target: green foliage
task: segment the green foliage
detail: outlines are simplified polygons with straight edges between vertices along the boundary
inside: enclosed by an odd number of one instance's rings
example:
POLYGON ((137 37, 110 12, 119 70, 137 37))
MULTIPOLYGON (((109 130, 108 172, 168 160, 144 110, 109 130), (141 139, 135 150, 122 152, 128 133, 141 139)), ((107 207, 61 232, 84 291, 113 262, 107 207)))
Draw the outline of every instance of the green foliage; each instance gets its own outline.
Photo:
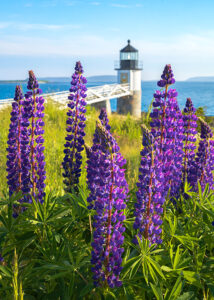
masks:
MULTIPOLYGON (((12 216, 12 206, 23 196, 19 193, 9 199, 6 191, 5 152, 9 119, 9 109, 0 112, 1 116, 0 141, 0 177, 1 181, 0 202, 0 252, 5 259, 0 265, 0 299, 9 300, 19 299, 30 300, 69 300, 88 299, 149 300, 210 300, 214 299, 214 225, 214 195, 207 186, 203 194, 199 185, 199 193, 193 193, 187 183, 185 187, 185 197, 180 198, 176 207, 169 201, 165 202, 164 213, 163 232, 162 236, 163 242, 161 246, 151 245, 144 238, 137 246, 132 243, 133 233, 133 210, 135 199, 135 185, 138 176, 137 172, 139 165, 139 154, 141 146, 141 122, 134 119, 130 116, 126 117, 113 114, 110 118, 110 122, 114 135, 118 140, 123 154, 127 160, 127 178, 131 189, 129 196, 128 206, 125 211, 126 217, 125 226, 126 226, 122 276, 123 287, 113 289, 103 288, 94 288, 90 262, 91 254, 92 226, 92 212, 87 209, 87 199, 88 193, 85 181, 86 177, 85 162, 78 194, 64 194, 61 173, 61 164, 63 156, 63 148, 65 132, 65 110, 49 101, 46 105, 45 135, 47 171, 47 194, 43 204, 33 201, 32 205, 28 205, 27 209, 15 219, 12 216)), ((87 113, 86 142, 91 144, 98 114, 94 109, 89 108, 87 113)))
POLYGON ((90 259, 92 231, 91 222, 91 216, 87 208, 87 191, 85 187, 80 186, 78 195, 74 193, 65 195, 47 194, 44 204, 40 204, 34 201, 16 220, 12 216, 12 206, 21 196, 20 194, 8 200, 7 196, 0 198, 0 205, 1 212, 0 221, 0 251, 5 259, 0 266, 0 299, 35 299, 48 300, 75 299, 119 299, 168 300, 203 299, 210 300, 214 298, 214 285, 213 281, 214 267, 214 257, 213 253, 214 245, 213 221, 214 211, 213 205, 214 201, 214 194, 206 188, 203 194, 200 190, 198 194, 191 192, 188 186, 185 187, 186 199, 183 199, 176 209, 171 203, 166 204, 163 228, 163 242, 162 246, 150 245, 144 238, 137 246, 132 243, 133 232, 132 231, 133 217, 132 200, 126 210, 126 229, 122 276, 123 284, 122 288, 108 289, 94 288, 92 278, 90 259))
MULTIPOLYGON (((45 142, 45 154, 47 178, 46 183, 47 186, 46 191, 53 191, 58 194, 63 195, 62 163, 64 155, 63 151, 64 147, 66 130, 66 112, 67 108, 49 100, 45 105, 45 132, 44 136, 45 142)), ((132 189, 138 177, 139 158, 139 154, 141 147, 141 132, 140 121, 134 119, 130 116, 126 117, 115 114, 110 115, 110 121, 112 128, 113 135, 117 138, 122 153, 127 160, 127 179, 132 189)), ((10 107, 0 111, 0 118, 1 122, 0 133, 0 180, 1 182, 0 195, 7 190, 6 177, 6 156, 7 140, 9 125, 10 107)), ((90 145, 92 144, 93 136, 95 130, 96 120, 98 117, 98 112, 93 108, 89 106, 87 109, 86 134, 86 143, 90 145)), ((83 161, 81 183, 83 186, 86 179, 86 157, 84 152, 83 161)))

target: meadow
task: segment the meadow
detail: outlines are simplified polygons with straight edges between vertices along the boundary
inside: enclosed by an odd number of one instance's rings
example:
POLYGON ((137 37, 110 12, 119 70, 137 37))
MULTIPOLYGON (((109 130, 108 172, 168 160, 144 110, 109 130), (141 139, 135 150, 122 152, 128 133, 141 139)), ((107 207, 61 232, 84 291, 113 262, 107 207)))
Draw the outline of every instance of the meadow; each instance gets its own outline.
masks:
MULTIPOLYGON (((46 162, 47 178, 46 182, 47 186, 47 190, 52 191, 57 194, 62 195, 64 192, 62 172, 62 163, 64 155, 64 147, 66 131, 66 115, 67 107, 58 104, 49 99, 45 105, 45 131, 44 135, 45 141, 45 152, 46 162)), ((146 114, 144 114, 144 119, 140 120, 135 119, 129 115, 127 116, 123 116, 115 113, 110 116, 110 121, 112 128, 112 132, 117 140, 123 155, 127 160, 127 171, 126 176, 131 189, 134 188, 134 185, 138 177, 138 170, 140 157, 139 155, 142 144, 141 124, 147 122, 146 114)), ((0 110, 1 129, 0 127, 0 176, 1 184, 0 195, 7 190, 6 157, 6 153, 11 107, 0 110)), ((96 121, 100 113, 90 106, 87 109, 86 132, 86 144, 91 146, 96 125, 96 121)), ((86 168, 85 170, 86 156, 83 152, 83 164, 81 180, 82 186, 86 180, 86 168)))
MULTIPOLYGON (((32 95, 40 95, 35 77, 31 70, 28 86, 33 87, 23 103, 23 127, 38 125, 37 134, 43 135, 40 125, 44 127, 44 139, 35 139, 35 144, 45 143, 44 157, 40 152, 42 145, 36 148, 35 157, 30 153, 30 159, 21 157, 23 162, 31 163, 33 172, 38 172, 36 180, 43 175, 39 167, 35 167, 32 157, 41 165, 41 161, 45 157, 46 184, 45 193, 41 201, 37 193, 30 191, 41 186, 32 184, 29 194, 18 189, 14 191, 13 180, 7 186, 7 177, 10 173, 14 181, 13 168, 18 166, 7 162, 6 147, 11 151, 8 160, 14 160, 13 152, 17 150, 13 142, 16 138, 10 127, 10 133, 8 138, 11 108, 0 110, 0 183, 0 299, 11 300, 100 300, 123 299, 132 300, 214 300, 214 194, 212 189, 213 183, 213 147, 212 130, 204 120, 196 117, 203 115, 203 110, 199 109, 196 114, 190 98, 187 102, 186 109, 182 114, 177 105, 174 90, 167 92, 168 85, 174 84, 170 65, 165 66, 166 84, 161 79, 160 86, 166 85, 166 92, 156 93, 152 106, 160 108, 143 115, 141 119, 114 114, 110 116, 102 115, 92 107, 88 106, 84 116, 84 93, 80 93, 76 86, 82 89, 81 65, 77 63, 76 72, 73 76, 73 94, 69 103, 69 109, 59 105, 49 99, 44 104, 44 121, 26 123, 25 117, 34 118, 26 113, 30 101, 37 101, 37 108, 41 116, 44 99, 32 95), (154 130, 161 115, 160 94, 165 100, 167 116, 164 130, 166 134, 162 134, 161 128, 154 130), (195 175, 182 158, 190 150, 189 162, 197 150, 197 155, 192 162, 191 168, 199 173, 199 179, 195 180, 195 175), (78 135, 78 143, 83 143, 80 133, 84 133, 85 148, 71 143, 73 136, 70 132, 78 135), (66 164, 66 155, 72 157, 74 152, 82 151, 82 157, 77 154, 75 164, 66 164), (78 160, 82 162, 79 182, 75 181, 80 169, 73 167, 78 160), (78 103, 80 94, 83 98, 80 107, 76 106, 76 112, 73 103, 75 98, 78 103), (189 177, 179 176, 189 169, 189 177), (63 171, 69 180, 63 183, 63 171), (159 150, 159 145, 164 141, 164 147, 159 150), (77 127, 71 127, 75 122, 79 122, 77 127), (6 173, 6 163, 10 168, 6 173), (184 140, 183 132, 188 136, 184 140), (176 151, 170 147, 174 144, 176 151), (187 151, 183 151, 184 143, 187 151)), ((12 122, 14 114, 19 112, 13 107, 12 122)), ((27 171, 23 163, 22 173, 27 171)), ((22 128, 22 137, 27 132, 22 128)), ((30 130, 28 135, 34 134, 34 130, 30 130)), ((22 188, 26 184, 23 178, 22 188)))

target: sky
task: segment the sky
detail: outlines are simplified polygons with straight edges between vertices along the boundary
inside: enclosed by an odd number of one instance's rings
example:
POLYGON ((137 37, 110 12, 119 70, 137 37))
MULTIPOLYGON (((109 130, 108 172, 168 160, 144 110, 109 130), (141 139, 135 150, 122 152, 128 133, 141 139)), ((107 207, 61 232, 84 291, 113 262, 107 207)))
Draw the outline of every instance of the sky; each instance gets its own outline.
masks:
POLYGON ((139 50, 140 59, 143 63, 142 80, 157 80, 160 76, 165 65, 170 63, 177 80, 185 80, 190 77, 197 76, 214 76, 214 0, 208 0, 85 0, 0 0, 0 80, 13 79, 26 79, 28 70, 33 69, 37 77, 54 76, 69 77, 73 72, 74 66, 77 59, 82 62, 86 76, 99 75, 116 75, 114 68, 115 61, 119 60, 119 52, 127 43, 128 38, 133 46, 139 50))

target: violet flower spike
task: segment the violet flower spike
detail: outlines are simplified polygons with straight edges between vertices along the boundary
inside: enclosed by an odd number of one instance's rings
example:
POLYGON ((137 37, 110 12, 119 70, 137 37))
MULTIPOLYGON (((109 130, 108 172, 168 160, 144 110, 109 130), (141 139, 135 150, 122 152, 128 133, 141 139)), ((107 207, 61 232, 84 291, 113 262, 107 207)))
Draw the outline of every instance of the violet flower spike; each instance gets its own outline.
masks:
POLYGON ((188 180, 195 191, 197 191, 198 187, 197 184, 198 180, 201 186, 202 190, 202 192, 205 188, 206 184, 209 184, 209 188, 212 189, 214 188, 214 177, 213 173, 214 167, 214 141, 212 140, 213 134, 209 126, 203 119, 199 118, 199 120, 201 124, 201 138, 195 159, 192 164, 190 168, 189 173, 188 180))
POLYGON ((12 107, 9 132, 8 137, 8 145, 7 152, 8 150, 7 161, 7 167, 6 169, 8 174, 7 177, 7 181, 9 188, 9 193, 10 197, 14 192, 19 192, 22 188, 22 174, 21 151, 21 131, 22 113, 23 95, 20 86, 16 86, 15 95, 14 100, 16 101, 12 103, 12 107))
POLYGON ((92 247, 92 258, 91 258, 93 277, 95 286, 107 284, 110 287, 120 286, 122 283, 119 278, 122 268, 121 268, 123 248, 121 248, 124 239, 123 234, 125 230, 123 223, 125 216, 123 211, 126 207, 125 200, 128 192, 128 188, 123 167, 125 163, 125 160, 119 152, 119 147, 109 131, 99 121, 97 124, 94 142, 88 156, 88 172, 87 176, 90 193, 88 199, 89 205, 89 209, 94 209, 96 213, 94 217, 93 225, 94 229, 92 247), (97 140, 102 141, 98 146, 97 140))
POLYGON ((196 142, 196 138, 197 130, 196 131, 197 125, 197 119, 198 119, 195 113, 196 111, 190 98, 187 98, 185 107, 183 112, 184 130, 184 156, 182 180, 184 184, 187 179, 190 175, 189 173, 190 171, 191 166, 195 157, 196 142))
POLYGON ((65 190, 70 193, 74 187, 76 189, 79 182, 79 178, 81 174, 82 156, 81 152, 83 151, 84 147, 84 140, 85 132, 84 132, 86 117, 85 118, 86 108, 86 93, 87 89, 85 85, 87 82, 86 78, 82 76, 83 70, 81 63, 77 61, 75 68, 75 72, 72 76, 71 86, 70 91, 71 93, 68 98, 70 100, 68 104, 69 109, 67 113, 68 118, 66 122, 68 127, 66 129, 67 133, 65 146, 64 152, 65 154, 63 163, 62 163, 64 170, 63 177, 64 175, 64 183, 66 187, 65 190))
POLYGON ((44 123, 43 119, 44 115, 43 110, 44 112, 44 99, 42 96, 38 96, 43 92, 39 88, 38 82, 33 72, 34 71, 29 71, 28 91, 25 96, 28 102, 31 109, 29 113, 29 117, 31 117, 31 127, 29 131, 30 135, 30 153, 31 175, 31 180, 32 196, 42 203, 44 201, 45 191, 44 193, 45 186, 44 182, 46 178, 45 165, 44 148, 43 143, 44 145, 44 140, 43 136, 44 132, 44 123))
POLYGON ((157 91, 154 95, 153 110, 150 116, 152 118, 151 127, 151 132, 154 137, 156 142, 159 149, 159 160, 163 165, 162 171, 166 180, 164 186, 164 194, 168 192, 169 188, 172 188, 170 193, 172 198, 178 195, 181 183, 181 179, 179 179, 182 171, 182 165, 183 149, 182 151, 183 143, 183 122, 181 113, 176 98, 178 92, 174 89, 169 89, 169 86, 175 82, 173 73, 170 65, 166 65, 166 66, 161 77, 162 79, 158 83, 159 86, 164 87, 164 91, 157 91))
POLYGON ((164 182, 165 182, 162 170, 162 163, 159 159, 160 152, 157 141, 155 140, 153 136, 145 126, 142 126, 143 134, 143 148, 141 152, 141 163, 139 171, 139 180, 137 184, 138 190, 136 194, 137 196, 137 201, 135 205, 135 209, 134 213, 135 217, 135 221, 133 227, 138 232, 133 241, 136 245, 138 243, 137 236, 141 239, 143 235, 145 239, 150 241, 151 244, 162 244, 161 234, 162 230, 160 227, 162 223, 161 214, 162 216, 163 210, 162 205, 164 204, 165 200, 166 193, 164 187, 164 182))

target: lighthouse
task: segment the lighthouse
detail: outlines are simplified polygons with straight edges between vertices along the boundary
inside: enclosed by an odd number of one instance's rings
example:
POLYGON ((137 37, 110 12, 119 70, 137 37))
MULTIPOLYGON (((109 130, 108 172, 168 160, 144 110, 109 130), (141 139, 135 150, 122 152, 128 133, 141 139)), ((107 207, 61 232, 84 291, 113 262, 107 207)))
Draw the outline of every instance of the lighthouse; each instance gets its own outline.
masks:
POLYGON ((120 57, 119 68, 115 68, 117 71, 118 79, 118 83, 122 84, 125 83, 129 83, 130 87, 131 95, 123 97, 117 99, 117 112, 120 114, 127 114, 129 111, 131 115, 140 118, 141 116, 141 74, 142 68, 140 67, 138 54, 138 50, 131 46, 129 39, 127 46, 120 50, 120 57))

